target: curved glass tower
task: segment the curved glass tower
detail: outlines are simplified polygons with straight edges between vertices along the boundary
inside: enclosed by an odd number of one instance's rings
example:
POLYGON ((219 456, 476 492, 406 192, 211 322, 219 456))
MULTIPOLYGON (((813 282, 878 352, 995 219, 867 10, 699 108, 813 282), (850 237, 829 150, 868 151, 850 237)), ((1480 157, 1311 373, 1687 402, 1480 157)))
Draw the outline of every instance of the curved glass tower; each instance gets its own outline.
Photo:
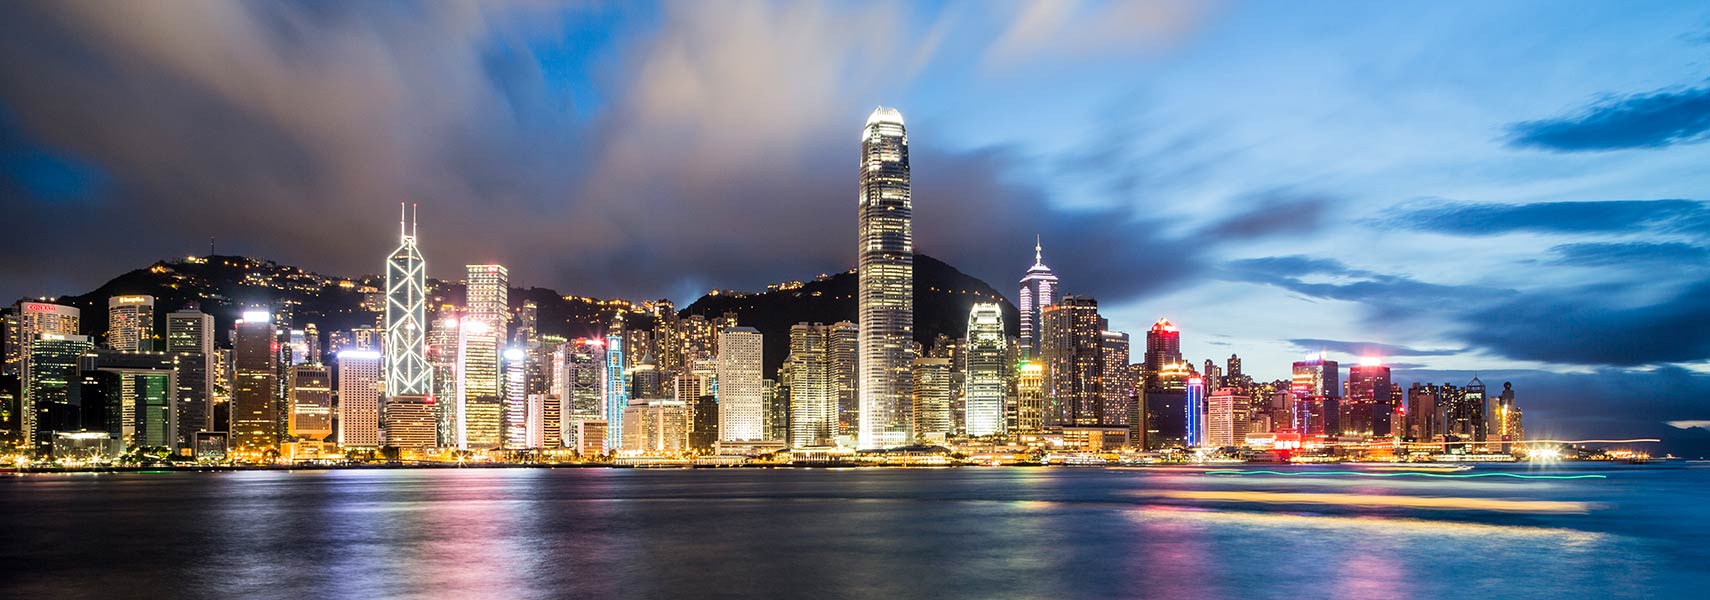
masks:
POLYGON ((409 231, 405 231, 401 205, 400 246, 387 258, 387 299, 384 317, 385 337, 383 348, 385 352, 385 393, 389 396, 432 394, 431 368, 427 361, 425 297, 425 263, 417 247, 413 223, 409 231))
POLYGON ((897 109, 880 107, 869 116, 863 133, 860 178, 858 254, 858 368, 859 412, 858 443, 861 448, 880 448, 904 445, 912 442, 912 385, 913 265, 910 172, 906 131, 902 117, 897 109))

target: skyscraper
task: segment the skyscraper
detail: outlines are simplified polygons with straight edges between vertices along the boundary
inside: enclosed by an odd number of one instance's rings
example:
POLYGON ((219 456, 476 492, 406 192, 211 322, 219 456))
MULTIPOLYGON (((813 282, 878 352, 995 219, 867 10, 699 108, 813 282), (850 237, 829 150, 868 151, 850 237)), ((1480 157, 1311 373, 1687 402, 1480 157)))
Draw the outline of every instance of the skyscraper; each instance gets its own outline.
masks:
POLYGON ((623 321, 620 315, 614 319, 607 332, 604 349, 605 403, 605 419, 607 423, 607 439, 604 447, 608 452, 620 449, 622 445, 622 423, 623 413, 628 403, 628 398, 625 374, 625 354, 626 346, 623 321))
POLYGON ((1159 374, 1169 365, 1182 361, 1180 346, 1180 333, 1177 327, 1165 318, 1160 318, 1148 331, 1146 341, 1146 353, 1144 357, 1145 373, 1145 384, 1148 390, 1157 389, 1160 383, 1159 374))
POLYGON ((386 260, 386 305, 384 313, 385 390, 387 395, 425 395, 433 393, 432 380, 433 373, 427 359, 427 334, 425 262, 418 250, 414 224, 406 232, 401 213, 400 230, 400 244, 386 260))
POLYGON ((1069 295, 1042 311, 1042 337, 1040 351, 1046 370, 1046 426, 1085 426, 1102 424, 1103 395, 1102 380, 1104 365, 1102 357, 1103 341, 1097 302, 1094 298, 1069 295))
POLYGON ((148 295, 121 295, 109 297, 107 344, 112 349, 127 352, 154 351, 155 297, 148 295))
MULTIPOLYGON (((858 249, 859 398, 860 402, 859 447, 880 448, 908 444, 912 438, 910 409, 912 376, 913 280, 912 212, 908 142, 902 117, 897 109, 879 107, 869 116, 862 137, 858 249)), ((725 439, 737 439, 738 432, 724 431, 725 439)))
POLYGON ((1190 448, 1206 445, 1207 426, 1204 379, 1200 376, 1188 376, 1186 386, 1185 402, 1186 420, 1186 445, 1190 448))
POLYGON ((471 315, 464 317, 460 323, 458 354, 460 365, 457 371, 457 389, 454 432, 457 436, 455 446, 460 449, 490 449, 499 447, 501 432, 501 405, 498 357, 499 333, 490 325, 488 320, 471 315))
POLYGON ((951 413, 951 378, 952 364, 951 359, 922 357, 914 360, 912 410, 914 418, 913 429, 916 443, 942 443, 952 432, 951 413))
POLYGON ((828 445, 832 443, 838 432, 837 421, 837 399, 832 380, 832 354, 830 344, 832 328, 819 323, 799 323, 792 326, 790 332, 790 354, 786 361, 791 429, 791 446, 796 448, 828 445))
POLYGON ((1252 398, 1231 387, 1224 387, 1211 394, 1207 402, 1206 435, 1201 445, 1219 447, 1226 447, 1242 445, 1249 430, 1249 409, 1252 398))
POLYGON ((762 370, 762 333, 751 327, 726 328, 719 336, 718 345, 716 392, 718 406, 720 441, 753 441, 765 439, 765 412, 762 370))
POLYGON ((965 431, 967 436, 976 437, 999 435, 1004 432, 1004 407, 1006 387, 1006 343, 1001 306, 996 303, 974 303, 970 310, 964 356, 965 431))
POLYGON ((1303 435, 1336 435, 1340 430, 1339 416, 1340 406, 1339 363, 1327 360, 1321 352, 1315 359, 1293 362, 1290 392, 1295 405, 1294 428, 1303 435))
POLYGON ((342 446, 378 447, 381 442, 380 421, 382 380, 381 375, 383 358, 380 353, 368 350, 346 350, 337 355, 339 400, 338 405, 338 443, 342 446))
POLYGON ((333 405, 330 369, 321 365, 297 365, 290 368, 288 380, 290 407, 289 434, 296 437, 313 441, 323 440, 332 434, 332 411, 333 405))
POLYGON ((1102 344, 1102 405, 1103 425, 1118 426, 1130 425, 1129 420, 1135 400, 1135 382, 1130 376, 1133 371, 1130 367, 1130 336, 1125 332, 1103 330, 1101 334, 1102 344))
POLYGON ((1042 245, 1036 236, 1035 261, 1021 280, 1019 311, 1020 315, 1020 347, 1023 361, 1039 357, 1040 347, 1041 318, 1043 309, 1053 303, 1058 286, 1058 279, 1050 269, 1042 263, 1042 245))
POLYGON ((509 317, 508 296, 508 270, 503 266, 494 264, 466 265, 466 292, 465 313, 467 317, 483 322, 502 339, 506 339, 506 329, 509 317))
POLYGON ((213 385, 215 376, 214 318, 194 307, 166 314, 166 351, 173 356, 177 373, 179 408, 178 420, 180 428, 179 436, 188 442, 193 440, 196 432, 210 430, 214 422, 212 412, 213 385))
POLYGON ((55 431, 75 431, 83 429, 84 406, 81 391, 81 359, 93 346, 86 336, 47 333, 36 337, 28 347, 28 354, 22 361, 26 366, 23 376, 19 422, 22 442, 33 446, 38 454, 50 454, 55 431))
POLYGON ((1011 432, 1015 436, 1036 435, 1042 432, 1044 427, 1045 399, 1045 369, 1042 363, 1035 361, 1025 361, 1018 366, 1016 386, 1017 390, 1015 426, 1011 432))
POLYGON ((279 437, 278 416, 282 401, 278 379, 278 338, 271 314, 264 310, 245 311, 237 323, 233 344, 233 375, 231 409, 231 443, 234 456, 251 461, 263 460, 277 454, 279 437))
POLYGON ((513 347, 504 351, 504 381, 502 415, 503 427, 502 444, 505 449, 522 449, 538 447, 530 444, 529 427, 529 396, 526 385, 526 369, 527 353, 522 349, 513 347))
POLYGON ((5 344, 5 374, 22 374, 30 344, 44 334, 51 334, 69 336, 79 335, 81 310, 75 307, 42 302, 19 301, 14 309, 14 313, 8 320, 5 344))
POLYGON ((1362 358, 1360 364, 1350 367, 1347 382, 1347 391, 1341 410, 1342 417, 1341 430, 1344 434, 1355 435, 1389 436, 1392 432, 1391 418, 1395 408, 1392 400, 1390 368, 1383 365, 1374 358, 1362 358))

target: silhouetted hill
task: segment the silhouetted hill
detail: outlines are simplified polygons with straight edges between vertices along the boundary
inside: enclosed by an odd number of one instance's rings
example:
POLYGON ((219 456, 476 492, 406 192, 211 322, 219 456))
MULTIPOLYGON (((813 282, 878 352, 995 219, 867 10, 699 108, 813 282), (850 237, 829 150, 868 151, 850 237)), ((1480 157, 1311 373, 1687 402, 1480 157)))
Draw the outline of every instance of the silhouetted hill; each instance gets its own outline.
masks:
MULTIPOLYGON (((789 328, 799 322, 833 323, 844 320, 857 321, 856 302, 857 278, 852 270, 792 286, 776 286, 771 290, 759 293, 717 293, 704 296, 680 311, 683 316, 697 314, 712 318, 727 312, 737 312, 739 324, 755 327, 764 335, 765 372, 771 377, 787 356, 789 328)), ((1018 311, 1005 296, 984 282, 930 256, 916 254, 914 268, 915 340, 928 348, 939 333, 955 337, 965 336, 969 310, 975 302, 999 302, 1003 308, 1006 331, 1011 336, 1018 335, 1018 311)))

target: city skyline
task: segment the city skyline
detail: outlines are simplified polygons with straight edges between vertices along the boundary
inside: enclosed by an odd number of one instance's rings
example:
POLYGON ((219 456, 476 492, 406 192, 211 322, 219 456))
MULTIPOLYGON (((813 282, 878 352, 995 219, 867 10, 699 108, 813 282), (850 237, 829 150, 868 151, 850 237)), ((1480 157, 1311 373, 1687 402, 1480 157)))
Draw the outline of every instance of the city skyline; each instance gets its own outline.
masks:
MULTIPOLYGON (((258 101, 198 78, 207 68, 158 45, 167 33, 207 34, 243 25, 271 32, 279 17, 236 6, 215 8, 211 19, 118 34, 104 27, 134 5, 101 16, 29 7, 8 28, 41 25, 7 43, 6 81, 40 73, 40 90, 6 85, 0 134, 31 162, 7 162, 5 198, 24 223, 63 222, 69 213, 99 234, 111 219, 176 219, 157 233, 92 237, 86 248, 32 234, 11 238, 4 280, 14 296, 81 293, 114 274, 166 255, 199 254, 210 234, 218 247, 334 272, 369 273, 393 204, 425 197, 428 275, 454 279, 458 263, 505 263, 534 283, 573 293, 683 301, 712 288, 747 288, 849 268, 847 213, 849 123, 875 104, 903 106, 915 127, 920 252, 949 261, 1008 294, 1037 233, 1066 292, 1097 297, 1115 329, 1136 334, 1160 315, 1189 329, 1182 353, 1200 360, 1239 351, 1257 376, 1280 376, 1285 364, 1324 349, 1346 365, 1369 353, 1390 361, 1396 382, 1526 381, 1529 415, 1546 423, 1574 417, 1625 434, 1653 434, 1667 421, 1701 421, 1706 379, 1703 224, 1702 130, 1654 124, 1673 100, 1701 99, 1702 24, 1661 3, 1638 9, 1570 15, 1520 5, 1470 16, 1464 5, 1289 17, 1307 25, 1366 18, 1374 32, 1320 45, 1273 33, 1232 42, 1275 9, 1248 6, 1148 20, 1105 6, 1055 16, 1019 9, 976 26, 946 17, 957 5, 901 8, 752 7, 719 16, 680 5, 555 15, 571 43, 525 25, 510 11, 423 11, 417 20, 427 30, 473 19, 484 28, 452 49, 470 53, 495 39, 518 41, 522 56, 499 55, 494 64, 522 69, 523 77, 474 90, 523 99, 503 137, 478 139, 515 163, 503 169, 469 156, 483 171, 452 170, 465 198, 499 199, 490 215, 470 215, 467 199, 416 189, 408 176, 446 160, 384 145, 375 154, 406 157, 401 175, 334 166, 331 141, 292 128, 274 145, 256 142, 235 184, 208 188, 197 171, 173 172, 188 183, 158 181, 109 138, 42 121, 42 95, 77 90, 78 74, 17 44, 70 33, 100 61, 121 47, 156 51, 152 62, 121 65, 119 77, 187 73, 194 85, 135 93, 204 99, 235 111, 258 101), (641 75, 602 82, 565 50, 586 43, 642 66, 670 65, 692 41, 725 50, 735 44, 713 28, 791 19, 805 30, 831 30, 841 17, 864 19, 894 34, 904 49, 861 60, 866 43, 833 35, 813 45, 763 27, 753 43, 870 69, 873 90, 781 88, 830 101, 808 112, 748 108, 718 88, 699 106, 669 101, 641 75), (1134 59, 1162 81, 1181 81, 1194 66, 1221 65, 1221 77, 1263 71, 1267 60, 1217 61, 1208 47, 1295 48, 1304 65, 1323 65, 1318 53, 1374 47, 1369 37, 1410 41, 1358 65, 1391 88, 1350 86, 1333 71, 1282 69, 1313 84, 1306 93, 1267 77, 1245 85, 1221 79, 1175 90, 1094 86, 1083 103, 1046 104, 1024 123, 1006 118, 1039 98, 991 93, 1006 84, 1052 80, 1036 68, 1042 57, 1082 56, 1095 64, 1134 59), (803 225, 747 237, 753 226, 718 217, 747 196, 721 195, 725 185, 644 186, 645 213, 601 201, 611 180, 561 187, 539 180, 540 163, 580 155, 554 144, 598 140, 595 164, 633 168, 626 151, 650 154, 663 172, 687 178, 726 166, 741 177, 777 174, 795 208, 757 197, 768 221, 803 225), (660 124, 686 123, 701 135, 752 132, 764 144, 804 151, 765 170, 726 152, 705 163, 675 152, 642 152, 672 139, 660 124), (1494 28, 1525 17, 1539 50, 1484 43, 1497 66, 1481 67, 1446 34, 1400 28, 1403 21, 1473 18, 1473 27, 1494 28), (281 165, 343 175, 348 184, 279 196, 276 219, 245 218, 217 199, 262 194, 252 183, 280 173, 281 165), (568 224, 572 244, 544 254, 591 257, 595 270, 549 263, 486 238, 538 239, 541 222, 568 224), (1098 51, 1052 41, 1103 18, 1141 42, 1098 51), (1501 66, 1588 62, 1595 55, 1604 69, 1525 70, 1521 81, 1497 82, 1501 66), (530 131, 566 134, 538 155, 512 155, 530 131), (1258 129, 1254 122, 1319 100, 1331 107, 1258 129), (179 203, 161 199, 162 186, 208 206, 191 224, 179 203), (1612 23, 1570 48, 1555 42, 1589 22, 1612 23), (731 246, 730 267, 683 257, 731 246), (934 51, 918 23, 951 23, 934 51), (626 228, 674 242, 661 249, 615 233, 626 228), (525 183, 490 194, 494 175, 510 173, 525 183), (348 215, 350 224, 304 225, 306 216, 348 215), (886 69, 919 56, 921 67, 905 77, 886 69), (277 146, 301 149, 302 161, 274 160, 277 146), (505 236, 460 236, 464 225, 506 232, 505 236), (123 215, 66 212, 89 206, 129 209, 123 215), (1638 45, 1632 31, 1679 31, 1638 45), (966 93, 934 92, 942 81, 970 83, 966 93), (1272 104, 1228 106, 1263 90, 1272 104), (1441 95, 1428 101, 1406 95, 1429 84, 1441 95), (1117 124, 1089 135, 1089 122, 1117 124), (619 110, 631 100, 646 117, 619 110)), ((308 35, 393 34, 349 8, 313 22, 308 35)), ((240 45, 258 78, 292 76, 266 65, 270 51, 240 45)), ((201 160, 233 141, 194 137, 181 151, 201 160)), ((748 75, 768 85, 801 68, 779 63, 748 75)), ((456 115, 490 113, 490 96, 445 109, 456 115)), ((270 105, 259 114, 288 124, 304 116, 270 105)), ((163 118, 144 126, 119 118, 111 127, 161 133, 163 118)), ((438 122, 439 115, 409 114, 382 123, 438 122)), ((386 62, 384 68, 415 76, 414 65, 386 62)), ((94 110, 100 102, 86 98, 66 110, 94 110)), ((435 89, 405 76, 406 92, 435 89)), ((310 69, 307 84, 330 74, 310 69)))

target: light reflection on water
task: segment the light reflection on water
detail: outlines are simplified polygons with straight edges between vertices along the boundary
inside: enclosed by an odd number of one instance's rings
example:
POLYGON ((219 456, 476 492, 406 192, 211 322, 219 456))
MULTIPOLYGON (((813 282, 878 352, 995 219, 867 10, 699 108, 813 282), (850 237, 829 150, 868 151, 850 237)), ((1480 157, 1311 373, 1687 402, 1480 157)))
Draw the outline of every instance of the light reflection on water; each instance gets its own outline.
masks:
POLYGON ((0 561, 33 566, 14 576, 2 593, 38 597, 188 597, 934 597, 1449 597, 1678 596, 1703 583, 1706 471, 1617 468, 1604 480, 1355 480, 1311 476, 1219 478, 1188 470, 1109 469, 741 470, 470 469, 325 471, 11 477, 0 479, 0 561), (1404 505, 1415 500, 1584 503, 1588 513, 1494 512, 1454 506, 1428 510, 1404 505), (1208 501, 1207 494, 1395 499, 1403 505, 1208 501))

